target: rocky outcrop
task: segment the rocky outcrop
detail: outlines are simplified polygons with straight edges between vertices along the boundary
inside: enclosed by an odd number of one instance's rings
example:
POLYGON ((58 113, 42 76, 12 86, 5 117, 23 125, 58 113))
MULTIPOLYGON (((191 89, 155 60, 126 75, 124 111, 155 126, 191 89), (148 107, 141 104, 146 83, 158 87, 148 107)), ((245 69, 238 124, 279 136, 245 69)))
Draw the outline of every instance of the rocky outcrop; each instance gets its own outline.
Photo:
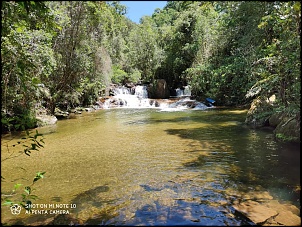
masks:
POLYGON ((258 191, 253 191, 242 193, 238 193, 230 191, 228 193, 231 198, 237 197, 233 202, 233 207, 235 211, 239 213, 243 216, 248 219, 252 222, 257 225, 266 226, 300 226, 301 224, 300 209, 296 206, 290 203, 284 202, 280 202, 272 197, 269 192, 260 190, 258 191))
POLYGON ((247 125, 256 128, 264 127, 265 126, 269 126, 274 128, 274 134, 276 139, 285 141, 296 142, 300 142, 300 112, 295 114, 289 114, 286 110, 278 112, 276 112, 274 104, 275 100, 271 98, 269 99, 259 97, 254 99, 249 110, 245 121, 247 125))
POLYGON ((257 128, 265 126, 268 126, 268 121, 270 116, 273 109, 273 107, 270 102, 266 101, 268 100, 260 97, 259 97, 255 99, 254 99, 248 112, 247 115, 245 122, 247 124, 253 127, 257 128))
POLYGON ((63 111, 56 107, 54 112, 54 116, 58 118, 59 119, 65 119, 69 117, 69 113, 65 111, 63 111))
POLYGON ((51 115, 38 115, 40 116, 36 116, 37 122, 37 127, 41 127, 43 126, 56 124, 57 120, 57 118, 55 116, 51 115))
MULTIPOLYGON (((290 117, 283 113, 284 114, 280 114, 284 117, 281 117, 279 122, 276 126, 274 132, 276 138, 280 140, 291 141, 296 142, 300 142, 300 113, 296 114, 296 116, 292 116, 290 117)), ((270 117, 273 118, 274 118, 274 116, 270 117)))
POLYGON ((165 99, 170 97, 170 92, 167 84, 165 80, 163 79, 159 79, 154 81, 156 82, 155 83, 148 86, 148 93, 150 96, 150 98, 157 99, 165 99))
POLYGON ((246 217, 254 223, 258 225, 271 226, 300 226, 301 224, 300 210, 296 206, 289 204, 281 204, 276 200, 271 200, 264 202, 260 202, 249 200, 233 205, 233 207, 236 211, 240 213, 246 217))
POLYGON ((247 201, 233 206, 236 210, 244 215, 256 224, 259 225, 265 223, 269 218, 277 216, 279 214, 273 209, 269 208, 266 206, 260 204, 260 203, 253 201, 247 201))
POLYGON ((43 126, 56 124, 57 120, 57 118, 53 115, 49 114, 46 108, 40 105, 37 105, 36 108, 36 116, 35 116, 37 121, 36 123, 36 127, 41 127, 43 126))

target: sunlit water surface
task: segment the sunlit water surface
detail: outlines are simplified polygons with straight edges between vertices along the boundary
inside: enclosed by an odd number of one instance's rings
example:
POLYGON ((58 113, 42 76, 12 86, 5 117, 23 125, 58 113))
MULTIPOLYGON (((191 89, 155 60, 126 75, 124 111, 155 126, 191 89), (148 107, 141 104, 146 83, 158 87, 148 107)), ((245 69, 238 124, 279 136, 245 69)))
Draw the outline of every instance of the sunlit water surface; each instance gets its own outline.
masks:
MULTIPOLYGON (((100 110, 75 116, 71 119, 58 121, 56 125, 39 128, 39 132, 44 134, 45 147, 39 151, 33 151, 30 157, 24 154, 1 162, 1 175, 6 178, 1 187, 2 193, 9 194, 17 182, 28 186, 37 171, 46 171, 45 178, 40 180, 33 186, 35 195, 40 197, 34 204, 76 204, 76 208, 68 209, 71 215, 82 224, 143 225, 237 225, 250 224, 248 221, 236 214, 232 206, 233 202, 255 191, 268 194, 278 201, 300 206, 300 168, 300 144, 276 143, 271 130, 254 130, 244 125, 246 110, 224 109, 190 110, 169 112, 156 109, 133 109, 118 108, 100 110)), ((30 224, 50 218, 51 214, 28 214, 12 215, 8 207, 1 206, 2 223, 13 223, 30 224)), ((10 154, 18 154, 22 146, 10 147, 18 141, 17 136, 11 141, 9 136, 4 136, 1 143, 2 160, 10 154)))

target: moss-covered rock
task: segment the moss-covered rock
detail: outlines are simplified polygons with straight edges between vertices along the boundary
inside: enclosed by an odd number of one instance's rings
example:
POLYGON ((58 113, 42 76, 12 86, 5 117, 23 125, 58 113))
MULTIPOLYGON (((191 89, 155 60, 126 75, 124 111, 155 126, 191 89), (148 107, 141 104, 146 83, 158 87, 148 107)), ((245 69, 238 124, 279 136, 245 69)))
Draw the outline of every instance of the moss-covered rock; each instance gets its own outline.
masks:
POLYGON ((272 114, 269 118, 269 125, 275 128, 279 125, 284 117, 284 113, 283 112, 280 112, 272 114))
POLYGON ((259 97, 254 99, 249 110, 247 114, 246 121, 245 119, 246 124, 252 127, 257 128, 268 126, 275 128, 274 133, 276 139, 278 140, 290 142, 300 142, 300 112, 295 114, 290 113, 285 109, 281 111, 276 112, 276 107, 273 102, 268 99, 259 97))
POLYGON ((265 126, 268 126, 268 121, 273 109, 272 105, 264 98, 259 97, 255 99, 254 99, 248 112, 247 115, 245 122, 248 125, 257 128, 265 126))
POLYGON ((292 117, 288 117, 284 116, 274 131, 274 132, 276 139, 284 141, 295 142, 300 142, 300 118, 297 116, 292 117))

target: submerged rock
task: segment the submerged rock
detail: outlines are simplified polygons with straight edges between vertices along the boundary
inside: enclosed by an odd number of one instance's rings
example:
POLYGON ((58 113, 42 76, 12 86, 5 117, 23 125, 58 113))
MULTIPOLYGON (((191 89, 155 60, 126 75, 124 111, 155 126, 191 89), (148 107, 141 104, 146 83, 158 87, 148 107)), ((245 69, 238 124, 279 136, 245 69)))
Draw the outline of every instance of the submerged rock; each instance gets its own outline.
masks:
POLYGON ((244 215, 256 224, 258 225, 261 224, 265 223, 268 219, 277 215, 278 213, 274 210, 259 203, 254 201, 249 200, 249 201, 244 202, 233 206, 236 210, 244 215))
POLYGON ((298 216, 289 211, 283 211, 279 213, 274 219, 277 223, 282 225, 289 226, 301 226, 301 218, 298 216))
POLYGON ((233 205, 233 208, 238 212, 242 214, 253 222, 258 225, 269 226, 301 226, 301 217, 299 217, 300 211, 297 207, 291 204, 281 204, 276 200, 270 200, 263 203, 259 203, 255 201, 250 200, 233 205))

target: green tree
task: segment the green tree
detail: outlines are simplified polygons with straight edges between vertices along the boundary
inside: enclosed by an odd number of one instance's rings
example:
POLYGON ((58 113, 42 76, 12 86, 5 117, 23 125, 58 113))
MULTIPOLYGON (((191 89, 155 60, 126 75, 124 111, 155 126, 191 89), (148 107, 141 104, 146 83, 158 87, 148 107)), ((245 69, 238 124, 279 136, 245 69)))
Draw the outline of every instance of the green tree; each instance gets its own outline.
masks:
POLYGON ((158 35, 155 28, 155 25, 150 17, 146 16, 142 18, 141 23, 132 29, 129 35, 129 45, 128 43, 129 49, 128 58, 132 69, 137 69, 141 72, 142 80, 150 82, 154 80, 156 71, 160 64, 162 60, 162 51, 157 44, 158 35))
POLYGON ((263 16, 258 26, 259 28, 266 36, 259 48, 258 60, 253 62, 252 72, 256 79, 256 80, 251 90, 255 90, 259 91, 258 95, 268 97, 274 94, 277 96, 277 100, 281 107, 298 110, 300 107, 301 93, 301 71, 300 50, 301 52, 300 38, 301 26, 300 22, 301 18, 301 2, 276 2, 267 5, 267 15, 263 16))
POLYGON ((54 34, 52 29, 55 24, 48 8, 43 2, 14 2, 10 1, 2 3, 2 20, 1 39, 2 43, 1 48, 1 60, 2 76, 1 80, 2 96, 2 109, 1 113, 2 131, 31 128, 35 125, 35 118, 34 107, 37 99, 36 95, 37 85, 45 78, 49 76, 56 66, 56 63, 51 45, 51 41, 54 34))

